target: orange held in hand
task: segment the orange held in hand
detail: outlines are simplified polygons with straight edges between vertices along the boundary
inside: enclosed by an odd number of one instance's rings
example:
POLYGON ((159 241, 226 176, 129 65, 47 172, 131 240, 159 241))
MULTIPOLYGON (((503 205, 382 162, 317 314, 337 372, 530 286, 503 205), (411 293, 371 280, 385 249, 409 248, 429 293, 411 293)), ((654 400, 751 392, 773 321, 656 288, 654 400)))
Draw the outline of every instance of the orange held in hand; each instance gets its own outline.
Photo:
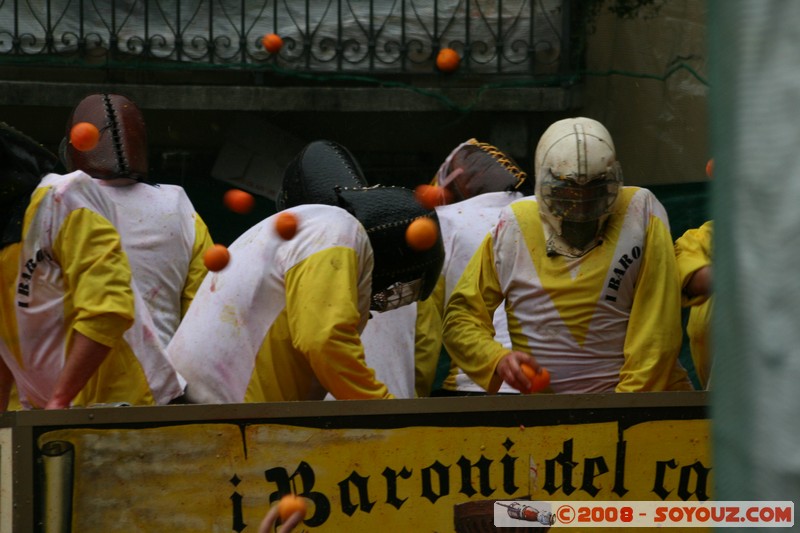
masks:
POLYGON ((70 142, 78 151, 88 151, 94 149, 98 143, 99 139, 99 131, 96 126, 88 122, 79 122, 72 127, 70 131, 70 142))
POLYGON ((452 72, 458 69, 461 59, 458 53, 453 48, 442 48, 439 52, 436 59, 436 65, 439 70, 443 72, 452 72))
POLYGON ((444 205, 448 203, 448 192, 443 187, 432 185, 423 184, 416 187, 415 190, 415 198, 421 205, 427 209, 433 209, 438 206, 444 205))
POLYGON ((255 203, 254 197, 248 192, 238 189, 230 189, 225 194, 223 200, 224 205, 233 212, 241 214, 245 214, 251 211, 255 203))
POLYGON ((416 251, 424 251, 429 249, 436 243, 438 236, 437 225, 431 218, 425 217, 420 217, 410 223, 406 230, 405 238, 409 247, 416 251))
POLYGON ((204 264, 209 271, 216 272, 221 270, 226 267, 230 259, 230 255, 228 249, 223 245, 219 244, 215 244, 206 251, 203 257, 204 264))
POLYGON ((307 505, 304 498, 290 493, 283 496, 279 502, 279 515, 281 520, 285 521, 296 512, 301 512, 305 518, 307 509, 307 505))
POLYGON ((268 52, 273 54, 279 52, 283 45, 283 39, 278 35, 274 33, 270 33, 263 36, 262 40, 262 44, 268 52))
POLYGON ((548 387, 550 383, 550 375, 548 370, 543 367, 539 367, 538 371, 536 371, 528 364, 523 363, 519 366, 531 383, 531 386, 528 392, 531 393, 538 392, 548 387))
POLYGON ((290 212, 282 212, 278 214, 275 223, 275 227, 277 232, 283 239, 288 240, 292 239, 296 234, 298 227, 298 221, 296 215, 290 212))

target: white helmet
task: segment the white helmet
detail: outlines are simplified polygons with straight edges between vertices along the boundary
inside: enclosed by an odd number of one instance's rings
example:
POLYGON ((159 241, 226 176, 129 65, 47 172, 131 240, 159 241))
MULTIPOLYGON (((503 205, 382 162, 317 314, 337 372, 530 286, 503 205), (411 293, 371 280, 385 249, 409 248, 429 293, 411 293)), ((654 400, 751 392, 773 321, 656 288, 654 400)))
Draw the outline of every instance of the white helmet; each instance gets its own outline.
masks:
POLYGON ((535 191, 543 224, 549 254, 559 254, 574 257, 580 257, 599 244, 605 221, 613 210, 622 182, 621 168, 617 160, 613 141, 607 129, 600 123, 589 118, 577 117, 554 122, 543 134, 536 148, 534 164, 535 176, 535 191))

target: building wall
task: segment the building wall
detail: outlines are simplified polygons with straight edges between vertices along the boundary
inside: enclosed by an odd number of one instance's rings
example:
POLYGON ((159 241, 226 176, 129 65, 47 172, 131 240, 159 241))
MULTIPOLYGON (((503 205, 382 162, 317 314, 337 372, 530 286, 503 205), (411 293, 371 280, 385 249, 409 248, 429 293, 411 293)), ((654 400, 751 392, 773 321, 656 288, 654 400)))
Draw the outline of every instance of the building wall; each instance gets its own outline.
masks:
POLYGON ((627 184, 659 187, 680 229, 703 220, 705 212, 697 213, 696 194, 704 192, 706 160, 710 157, 707 138, 707 102, 709 89, 705 81, 705 2, 677 0, 640 8, 633 18, 623 18, 609 11, 615 2, 605 0, 592 26, 596 30, 589 36, 586 69, 578 83, 543 91, 527 87, 484 90, 491 83, 513 85, 508 77, 472 79, 465 74, 429 76, 416 88, 342 87, 318 80, 295 81, 251 73, 176 71, 149 72, 133 70, 114 72, 0 64, 0 78, 13 81, 0 84, 0 117, 56 151, 72 104, 85 94, 96 91, 114 91, 129 95, 143 107, 148 126, 153 173, 159 181, 184 184, 219 241, 231 241, 244 229, 274 209, 270 197, 259 198, 258 210, 248 217, 231 220, 221 206, 220 196, 229 185, 214 178, 221 152, 230 143, 249 144, 253 154, 278 160, 288 157, 285 146, 240 126, 244 119, 259 122, 300 144, 321 137, 343 143, 358 157, 370 182, 410 186, 429 181, 441 162, 453 147, 472 136, 495 144, 510 153, 532 176, 531 159, 538 137, 553 120, 582 114, 605 122, 615 139, 627 184), (683 193, 692 195, 691 213, 684 212, 683 193))
POLYGON ((626 182, 633 184, 670 184, 707 181, 705 174, 706 161, 712 156, 709 150, 708 102, 710 90, 708 82, 707 25, 707 3, 695 0, 673 0, 668 2, 655 2, 656 6, 641 8, 635 19, 625 19, 604 10, 596 20, 596 32, 589 37, 583 112, 605 123, 613 135, 622 163, 626 182))

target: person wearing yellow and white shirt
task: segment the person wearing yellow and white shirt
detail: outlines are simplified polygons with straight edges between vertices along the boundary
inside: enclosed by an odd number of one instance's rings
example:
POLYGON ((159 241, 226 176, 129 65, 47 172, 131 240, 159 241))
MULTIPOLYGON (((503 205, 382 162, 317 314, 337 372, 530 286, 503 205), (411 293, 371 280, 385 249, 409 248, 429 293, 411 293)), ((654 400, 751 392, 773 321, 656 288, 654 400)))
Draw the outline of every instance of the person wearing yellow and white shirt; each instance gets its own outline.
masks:
POLYGON ((187 381, 186 396, 191 403, 220 403, 307 400, 322 400, 328 392, 336 399, 373 399, 394 397, 367 364, 360 336, 372 311, 388 311, 428 297, 436 282, 444 257, 438 228, 435 245, 425 251, 413 251, 405 241, 405 231, 410 222, 422 217, 436 219, 435 212, 420 207, 409 189, 390 187, 363 187, 358 165, 343 147, 328 141, 316 141, 307 146, 287 168, 277 204, 279 212, 252 227, 229 246, 230 261, 224 269, 209 274, 203 282, 193 303, 168 347, 170 359, 187 381), (276 221, 290 215, 297 221, 297 233, 288 241, 276 233, 276 221))
POLYGON ((26 213, 14 301, 5 303, 4 312, 15 312, 19 334, 19 353, 13 358, 7 349, 0 350, 16 382, 24 407, 55 408, 113 403, 143 404, 164 404, 181 395, 183 384, 167 359, 164 348, 157 339, 155 325, 132 279, 130 265, 120 236, 113 223, 116 217, 115 205, 90 176, 79 171, 66 175, 50 174, 44 177, 34 193, 26 213))
POLYGON ((712 255, 713 221, 707 221, 698 228, 689 229, 675 241, 675 250, 680 276, 682 291, 682 303, 684 307, 690 307, 686 330, 689 341, 690 352, 698 380, 703 388, 708 388, 710 382, 712 363, 710 344, 710 326, 713 307, 712 280, 712 255))
POLYGON ((208 228, 182 187, 176 185, 152 183, 147 171, 149 167, 146 126, 142 112, 132 100, 120 94, 91 94, 82 99, 75 107, 68 122, 67 135, 74 124, 85 122, 107 126, 94 150, 79 151, 70 143, 64 143, 65 165, 68 171, 80 170, 95 178, 97 186, 104 187, 104 192, 114 204, 117 214, 115 226, 122 239, 135 282, 152 316, 160 343, 166 347, 207 272, 202 256, 213 244, 208 228), (111 144, 114 127, 119 140, 115 146, 111 144))
POLYGON ((57 156, 26 135, 7 124, 0 122, 0 412, 22 409, 13 376, 5 361, 6 357, 20 359, 18 330, 14 304, 17 285, 24 215, 32 194, 44 174, 62 169, 57 156))
POLYGON ((109 403, 140 404, 168 403, 180 395, 184 383, 166 359, 165 346, 205 272, 201 254, 211 241, 206 228, 181 188, 146 184, 148 167, 144 121, 138 107, 124 96, 109 94, 89 95, 76 106, 67 123, 67 137, 74 123, 88 122, 97 126, 99 133, 97 147, 81 152, 65 141, 61 149, 69 175, 50 174, 41 181, 27 209, 22 236, 22 258, 19 262, 15 312, 19 350, 11 339, 5 346, 15 354, 7 362, 17 384, 24 407, 58 408, 109 403), (59 315, 58 298, 64 298, 64 310, 59 315), (62 353, 52 348, 62 342, 62 353))
POLYGON ((498 390, 501 378, 519 390, 527 390, 530 382, 519 369, 520 355, 530 357, 550 371, 552 390, 557 393, 575 393, 692 390, 687 374, 678 361, 681 339, 679 280, 666 211, 650 191, 636 187, 623 187, 621 170, 610 134, 600 122, 582 117, 555 122, 544 132, 535 151, 536 197, 519 199, 502 210, 496 226, 470 261, 451 296, 445 313, 444 341, 448 350, 464 371, 490 393, 498 390), (492 314, 504 300, 512 348, 510 350, 493 339, 492 314))
MULTIPOLYGON (((441 330, 442 316, 445 304, 468 262, 496 221, 500 210, 513 201, 533 192, 527 181, 527 175, 512 158, 493 145, 471 138, 455 147, 445 159, 435 176, 432 185, 437 186, 443 204, 436 207, 441 227, 445 250, 445 261, 439 283, 430 300, 438 313, 438 328, 440 339, 434 357, 420 349, 417 354, 418 367, 422 368, 423 387, 430 389, 438 366, 441 343, 441 330)), ((475 383, 448 357, 451 369, 438 390, 429 391, 432 396, 482 395, 486 392, 475 383)), ((493 317, 496 340, 510 348, 505 312, 499 306, 493 317)), ((519 394, 517 390, 503 382, 498 392, 505 394, 519 394)))

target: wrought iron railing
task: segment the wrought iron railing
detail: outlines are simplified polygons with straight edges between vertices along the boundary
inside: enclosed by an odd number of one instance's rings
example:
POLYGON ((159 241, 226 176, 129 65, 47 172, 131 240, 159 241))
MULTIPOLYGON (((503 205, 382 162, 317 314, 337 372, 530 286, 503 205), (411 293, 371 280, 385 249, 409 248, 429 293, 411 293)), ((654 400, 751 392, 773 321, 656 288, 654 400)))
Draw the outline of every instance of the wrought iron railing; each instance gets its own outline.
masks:
POLYGON ((512 75, 544 80, 569 69, 569 0, 0 0, 0 64, 33 62, 58 65, 143 68, 260 69, 267 68, 302 73, 389 74, 436 74, 435 59, 440 48, 452 47, 462 56, 458 72, 480 76, 512 75), (269 53, 262 44, 262 37, 270 32, 282 36, 284 45, 277 53, 269 53))

